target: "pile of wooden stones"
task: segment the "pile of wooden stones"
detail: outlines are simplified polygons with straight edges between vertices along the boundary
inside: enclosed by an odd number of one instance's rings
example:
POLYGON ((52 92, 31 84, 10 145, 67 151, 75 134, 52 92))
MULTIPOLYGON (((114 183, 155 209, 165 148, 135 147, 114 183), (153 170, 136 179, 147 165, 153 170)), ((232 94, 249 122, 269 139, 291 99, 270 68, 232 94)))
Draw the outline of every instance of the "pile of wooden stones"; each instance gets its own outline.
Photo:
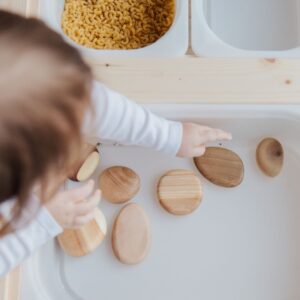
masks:
MULTIPOLYGON (((99 179, 99 186, 103 196, 106 200, 114 204, 127 204, 122 207, 115 220, 112 231, 112 247, 115 255, 119 261, 125 264, 136 264, 142 261, 149 251, 151 243, 151 234, 149 220, 143 208, 135 203, 128 203, 138 192, 140 188, 140 178, 134 170, 123 166, 114 166, 104 170, 99 179)), ((203 195, 201 181, 195 172, 188 170, 177 169, 168 171, 159 179, 157 189, 157 196, 160 204, 166 211, 174 215, 186 215, 195 211, 201 203, 203 195)), ((208 180, 215 185, 227 188, 236 187, 242 183, 244 176, 244 165, 240 156, 231 150, 220 147, 208 147, 203 156, 194 158, 195 165, 201 174, 208 180)), ((92 252, 102 243, 107 231, 105 217, 101 211, 97 210, 94 220, 81 228, 65 230, 58 238, 59 244, 66 253, 73 256, 82 256, 92 252)), ((284 151, 280 142, 273 138, 265 138, 258 145, 256 151, 256 162, 265 175, 272 177, 279 175, 283 166, 284 156, 284 151)), ((99 152, 95 146, 88 145, 84 149, 82 154, 70 179, 78 181, 85 181, 93 174, 99 163, 99 152)))
MULTIPOLYGON (((136 264, 142 261, 150 249, 151 241, 150 222, 144 210, 137 204, 133 203, 129 203, 121 209, 115 220, 112 232, 112 247, 115 255, 123 264, 136 264)), ((57 238, 62 249, 69 255, 78 257, 87 255, 95 250, 103 241, 107 232, 107 226, 105 217, 101 210, 97 209, 93 220, 80 228, 76 229, 66 229, 57 238)), ((124 204, 131 200, 138 192, 140 188, 140 178, 132 169, 121 166, 114 166, 103 171, 99 179, 99 187, 104 198, 108 201, 114 204, 124 204)), ((80 154, 80 158, 75 160, 74 169, 68 179, 79 182, 83 182, 89 179, 98 167, 100 160, 99 152, 96 146, 90 145, 85 145, 80 154)))

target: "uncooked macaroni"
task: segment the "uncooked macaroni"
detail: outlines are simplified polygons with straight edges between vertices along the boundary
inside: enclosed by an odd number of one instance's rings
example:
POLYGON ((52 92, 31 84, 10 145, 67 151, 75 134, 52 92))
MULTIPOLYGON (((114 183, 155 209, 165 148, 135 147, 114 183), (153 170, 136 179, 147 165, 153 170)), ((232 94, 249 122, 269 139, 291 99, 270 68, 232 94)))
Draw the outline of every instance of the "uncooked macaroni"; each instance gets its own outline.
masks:
POLYGON ((66 0, 62 20, 62 28, 66 35, 78 44, 92 48, 101 49, 134 49, 144 47, 156 41, 168 31, 173 22, 175 11, 175 0, 66 0))

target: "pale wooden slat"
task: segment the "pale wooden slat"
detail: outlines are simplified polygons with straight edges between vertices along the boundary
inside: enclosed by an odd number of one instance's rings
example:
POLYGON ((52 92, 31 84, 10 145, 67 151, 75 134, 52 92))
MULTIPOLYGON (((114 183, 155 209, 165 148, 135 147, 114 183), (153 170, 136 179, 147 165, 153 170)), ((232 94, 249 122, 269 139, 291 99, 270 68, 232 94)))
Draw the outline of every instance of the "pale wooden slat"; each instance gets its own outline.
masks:
POLYGON ((1 0, 0 3, 0 8, 2 8, 19 13, 24 14, 26 9, 26 0, 1 0))
POLYGON ((39 0, 27 0, 26 6, 26 10, 25 12, 26 16, 31 16, 38 17, 39 15, 39 0))
POLYGON ((21 275, 21 271, 19 267, 18 267, 9 273, 9 275, 2 279, 0 279, 0 299, 3 300, 18 300, 20 299, 20 295, 21 275))
POLYGON ((169 59, 107 59, 89 60, 96 77, 110 87, 140 102, 201 103, 300 103, 300 60, 244 59, 209 59, 190 56, 186 56, 181 58, 169 59))

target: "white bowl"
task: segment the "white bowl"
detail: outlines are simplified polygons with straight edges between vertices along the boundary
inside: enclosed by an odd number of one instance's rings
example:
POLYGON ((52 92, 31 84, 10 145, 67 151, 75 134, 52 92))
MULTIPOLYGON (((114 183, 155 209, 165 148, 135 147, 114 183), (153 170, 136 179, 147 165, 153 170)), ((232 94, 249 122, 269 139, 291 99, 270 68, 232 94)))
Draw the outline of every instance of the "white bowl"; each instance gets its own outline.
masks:
POLYGON ((105 242, 93 253, 85 257, 77 258, 66 256, 54 240, 43 247, 26 264, 23 270, 22 300, 70 300, 74 299, 95 300, 103 299, 144 300, 196 300, 200 299, 211 300, 270 300, 299 299, 300 291, 299 283, 300 273, 300 187, 299 183, 300 161, 300 106, 242 105, 166 105, 160 104, 148 106, 155 112, 170 119, 194 121, 232 131, 234 140, 222 144, 238 153, 245 164, 245 179, 239 187, 228 189, 213 185, 199 174, 191 159, 172 158, 148 149, 129 147, 105 146, 101 149, 101 165, 95 179, 104 168, 115 165, 124 165, 134 169, 141 176, 141 189, 133 201, 141 205, 149 216, 152 232, 152 246, 149 254, 141 264, 134 266, 123 265, 114 257, 111 247, 111 229, 115 217, 122 206, 112 205, 103 199, 99 206, 106 216, 109 230, 105 242), (169 170, 179 168, 194 170, 202 180, 204 195, 202 203, 194 213, 188 216, 181 217, 170 215, 159 206, 156 194, 156 184, 160 176, 169 170), (266 177, 258 167, 255 159, 256 147, 261 139, 268 136, 280 139, 285 151, 285 161, 281 174, 275 178, 266 177))
POLYGON ((300 58, 300 0, 196 0, 192 0, 192 47, 194 52, 199 56, 218 57, 256 57, 279 58, 283 57, 292 58, 300 58))
POLYGON ((42 0, 40 4, 40 12, 41 18, 45 20, 47 24, 64 36, 67 41, 81 50, 86 55, 94 57, 101 56, 117 56, 143 57, 147 56, 156 57, 172 57, 184 55, 187 51, 188 45, 188 1, 184 0, 176 0, 176 12, 173 24, 167 33, 154 43, 141 49, 117 50, 103 50, 93 49, 78 45, 64 34, 61 27, 61 18, 64 6, 64 0, 42 0))

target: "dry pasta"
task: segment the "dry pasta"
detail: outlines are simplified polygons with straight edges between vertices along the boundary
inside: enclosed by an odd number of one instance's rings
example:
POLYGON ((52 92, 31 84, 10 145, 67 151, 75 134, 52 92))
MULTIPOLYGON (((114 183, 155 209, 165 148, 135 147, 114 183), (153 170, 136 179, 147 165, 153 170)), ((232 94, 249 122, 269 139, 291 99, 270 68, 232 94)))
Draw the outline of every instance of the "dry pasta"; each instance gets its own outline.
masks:
POLYGON ((62 28, 66 35, 79 44, 87 47, 99 49, 134 49, 144 47, 156 41, 168 31, 173 22, 175 11, 175 0, 65 0, 64 11, 62 17, 62 28))

